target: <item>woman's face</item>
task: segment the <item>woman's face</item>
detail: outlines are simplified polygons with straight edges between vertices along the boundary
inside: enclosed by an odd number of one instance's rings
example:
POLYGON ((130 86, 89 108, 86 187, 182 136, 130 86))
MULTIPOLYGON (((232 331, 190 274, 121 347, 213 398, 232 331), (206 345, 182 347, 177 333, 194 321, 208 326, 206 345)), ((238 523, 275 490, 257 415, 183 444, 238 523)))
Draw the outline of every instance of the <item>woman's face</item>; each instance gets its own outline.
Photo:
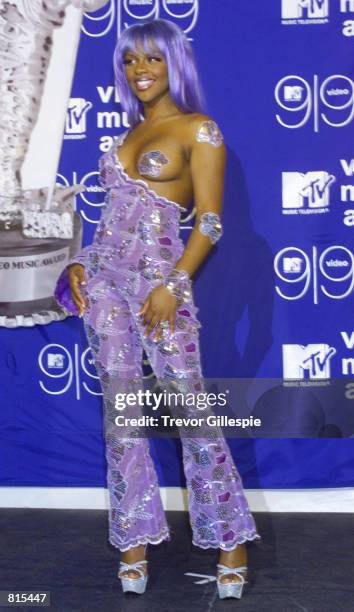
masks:
POLYGON ((153 100, 157 97, 160 97, 169 90, 168 69, 167 65, 162 54, 156 49, 150 52, 146 52, 141 48, 134 51, 128 51, 124 54, 123 61, 127 80, 132 91, 137 98, 142 102, 149 102, 153 100))

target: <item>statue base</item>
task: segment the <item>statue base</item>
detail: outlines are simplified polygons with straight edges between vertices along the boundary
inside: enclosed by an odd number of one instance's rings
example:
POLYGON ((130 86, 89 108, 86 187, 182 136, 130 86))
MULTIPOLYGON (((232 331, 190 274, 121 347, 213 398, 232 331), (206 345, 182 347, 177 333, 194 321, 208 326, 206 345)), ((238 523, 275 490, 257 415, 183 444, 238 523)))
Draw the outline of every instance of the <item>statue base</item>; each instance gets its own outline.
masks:
POLYGON ((81 249, 82 235, 82 223, 81 218, 76 211, 73 215, 73 237, 69 239, 57 238, 31 238, 24 236, 22 224, 6 222, 0 230, 0 327, 14 328, 19 327, 30 327, 38 324, 42 325, 65 319, 69 315, 58 304, 54 298, 54 289, 59 276, 71 258, 81 249))

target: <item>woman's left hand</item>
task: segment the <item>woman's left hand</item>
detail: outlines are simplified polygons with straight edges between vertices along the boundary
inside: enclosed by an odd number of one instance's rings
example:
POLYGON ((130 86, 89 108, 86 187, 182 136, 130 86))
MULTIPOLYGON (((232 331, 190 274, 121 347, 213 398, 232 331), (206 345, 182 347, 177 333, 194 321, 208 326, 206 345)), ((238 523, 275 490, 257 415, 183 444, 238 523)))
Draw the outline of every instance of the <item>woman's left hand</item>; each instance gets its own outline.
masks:
POLYGON ((168 321, 169 325, 170 333, 174 334, 176 310, 178 306, 178 301, 164 285, 160 285, 152 290, 144 302, 142 308, 138 311, 138 316, 142 316, 142 324, 147 326, 144 335, 145 337, 149 335, 153 328, 156 326, 156 331, 154 337, 156 341, 160 339, 162 334, 162 327, 158 324, 160 323, 168 321))

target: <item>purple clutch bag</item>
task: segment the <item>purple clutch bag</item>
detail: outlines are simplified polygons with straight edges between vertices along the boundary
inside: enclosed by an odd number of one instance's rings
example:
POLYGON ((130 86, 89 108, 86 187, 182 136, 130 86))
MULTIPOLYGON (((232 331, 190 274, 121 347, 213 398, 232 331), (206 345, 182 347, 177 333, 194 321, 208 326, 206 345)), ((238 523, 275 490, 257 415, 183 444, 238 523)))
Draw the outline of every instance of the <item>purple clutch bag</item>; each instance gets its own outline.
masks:
POLYGON ((78 316, 79 315, 79 311, 72 298, 70 286, 69 282, 68 267, 65 267, 58 279, 55 288, 54 293, 54 297, 58 304, 68 311, 70 314, 78 316))

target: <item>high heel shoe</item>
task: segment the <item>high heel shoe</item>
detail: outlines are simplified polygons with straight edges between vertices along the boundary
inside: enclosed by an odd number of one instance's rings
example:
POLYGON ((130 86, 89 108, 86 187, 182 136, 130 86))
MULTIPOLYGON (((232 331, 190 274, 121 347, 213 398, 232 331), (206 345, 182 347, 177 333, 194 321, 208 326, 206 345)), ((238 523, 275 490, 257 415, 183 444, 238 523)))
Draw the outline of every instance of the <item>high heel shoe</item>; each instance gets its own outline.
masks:
POLYGON ((219 574, 217 576, 217 586, 219 598, 222 599, 229 597, 241 599, 244 586, 247 581, 241 572, 247 571, 247 567, 243 566, 232 568, 226 566, 222 564, 218 563, 216 568, 219 570, 219 574), (233 574, 239 577, 242 581, 222 582, 220 580, 220 578, 227 574, 233 574))
MULTIPOLYGON (((121 581, 123 592, 133 592, 138 594, 142 594, 145 592, 148 578, 148 575, 144 573, 140 566, 143 564, 147 564, 147 560, 142 560, 131 564, 121 561, 119 565, 118 577, 121 581), (130 571, 131 570, 136 571, 139 575, 138 577, 132 578, 128 576, 120 576, 121 573, 130 571)), ((146 552, 146 546, 145 548, 145 554, 146 552)))
POLYGON ((140 565, 148 562, 145 560, 131 564, 128 564, 124 562, 120 561, 119 573, 131 570, 137 571, 141 575, 135 578, 131 578, 128 576, 118 576, 121 581, 123 592, 134 592, 138 594, 142 594, 145 592, 147 583, 148 577, 139 566, 140 565))

